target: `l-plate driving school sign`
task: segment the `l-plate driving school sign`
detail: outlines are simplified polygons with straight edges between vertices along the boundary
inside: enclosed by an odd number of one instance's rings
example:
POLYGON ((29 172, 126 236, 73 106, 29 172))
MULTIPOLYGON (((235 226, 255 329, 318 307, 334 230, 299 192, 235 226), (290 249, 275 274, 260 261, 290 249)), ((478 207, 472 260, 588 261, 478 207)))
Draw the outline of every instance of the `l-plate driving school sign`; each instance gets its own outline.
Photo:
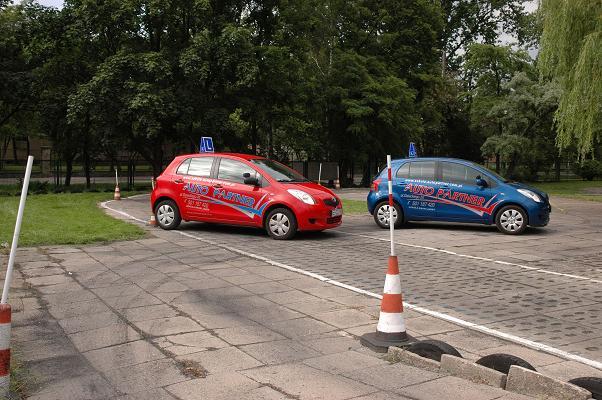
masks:
POLYGON ((201 137, 200 146, 200 152, 203 153, 213 153, 214 151, 214 147, 212 137, 201 137))
POLYGON ((417 153, 415 146, 416 145, 412 142, 410 142, 408 154, 409 159, 410 158, 415 158, 418 156, 417 153))

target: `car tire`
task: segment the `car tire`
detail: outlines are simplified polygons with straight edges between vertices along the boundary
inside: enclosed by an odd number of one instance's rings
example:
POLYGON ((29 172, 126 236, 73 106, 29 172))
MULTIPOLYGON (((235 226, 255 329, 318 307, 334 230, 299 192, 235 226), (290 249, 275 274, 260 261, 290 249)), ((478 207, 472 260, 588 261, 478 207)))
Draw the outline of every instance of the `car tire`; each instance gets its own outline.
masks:
POLYGON ((277 208, 270 211, 265 220, 265 228, 267 232, 273 239, 280 240, 287 240, 293 238, 297 231, 297 223, 296 218, 292 211, 286 208, 277 208))
MULTIPOLYGON (((388 218, 385 216, 388 212, 389 205, 388 201, 383 201, 378 203, 374 210, 373 215, 375 221, 378 226, 384 229, 389 229, 388 218)), ((400 228, 403 224, 403 212, 401 208, 398 204, 394 202, 394 208, 397 216, 399 216, 402 218, 396 218, 395 221, 394 228, 400 228)))
POLYGON ((510 205, 502 208, 497 212, 495 222, 499 231, 505 234, 514 235, 521 234, 526 228, 528 224, 528 219, 527 214, 520 206, 510 205))
POLYGON ((180 225, 181 221, 181 215, 179 209, 177 205, 174 201, 170 200, 164 200, 159 202, 155 208, 155 216, 157 224, 164 230, 171 230, 176 229, 180 225))

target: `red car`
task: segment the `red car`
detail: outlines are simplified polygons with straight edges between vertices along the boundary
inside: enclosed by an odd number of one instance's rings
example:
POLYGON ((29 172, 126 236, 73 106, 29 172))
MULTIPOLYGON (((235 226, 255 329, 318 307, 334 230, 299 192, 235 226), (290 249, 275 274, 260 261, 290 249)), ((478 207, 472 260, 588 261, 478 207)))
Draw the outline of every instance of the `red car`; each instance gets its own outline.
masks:
POLYGON ((177 228, 182 220, 207 222, 260 227, 264 228, 273 239, 291 239, 297 231, 320 231, 339 226, 342 221, 342 207, 340 199, 325 187, 309 181, 297 172, 277 162, 255 155, 228 153, 203 153, 177 156, 157 179, 151 198, 152 210, 160 227, 167 230, 177 228))

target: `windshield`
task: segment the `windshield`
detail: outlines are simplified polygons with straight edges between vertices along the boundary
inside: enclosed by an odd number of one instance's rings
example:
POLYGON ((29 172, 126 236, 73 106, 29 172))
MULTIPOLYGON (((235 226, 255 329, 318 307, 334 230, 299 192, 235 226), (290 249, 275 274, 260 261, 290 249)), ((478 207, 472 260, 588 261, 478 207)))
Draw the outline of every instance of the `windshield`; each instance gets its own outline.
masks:
POLYGON ((256 165, 263 169, 268 175, 279 182, 306 182, 309 181, 296 171, 285 166, 284 165, 269 159, 252 159, 251 162, 256 165))
POLYGON ((496 178, 504 183, 509 183, 510 181, 504 177, 492 170, 479 164, 473 163, 472 164, 481 168, 484 168, 487 172, 489 174, 496 178))

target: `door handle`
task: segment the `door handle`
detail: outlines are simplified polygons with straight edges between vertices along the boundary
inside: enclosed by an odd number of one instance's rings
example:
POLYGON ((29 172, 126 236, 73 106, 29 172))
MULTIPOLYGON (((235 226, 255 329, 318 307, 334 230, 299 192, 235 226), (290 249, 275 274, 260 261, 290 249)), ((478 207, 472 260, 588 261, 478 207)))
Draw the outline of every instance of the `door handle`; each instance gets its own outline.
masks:
POLYGON ((216 188, 222 188, 222 185, 221 184, 217 184, 212 187, 216 188))
POLYGON ((176 179, 172 182, 179 184, 184 183, 184 180, 182 179, 176 179))

